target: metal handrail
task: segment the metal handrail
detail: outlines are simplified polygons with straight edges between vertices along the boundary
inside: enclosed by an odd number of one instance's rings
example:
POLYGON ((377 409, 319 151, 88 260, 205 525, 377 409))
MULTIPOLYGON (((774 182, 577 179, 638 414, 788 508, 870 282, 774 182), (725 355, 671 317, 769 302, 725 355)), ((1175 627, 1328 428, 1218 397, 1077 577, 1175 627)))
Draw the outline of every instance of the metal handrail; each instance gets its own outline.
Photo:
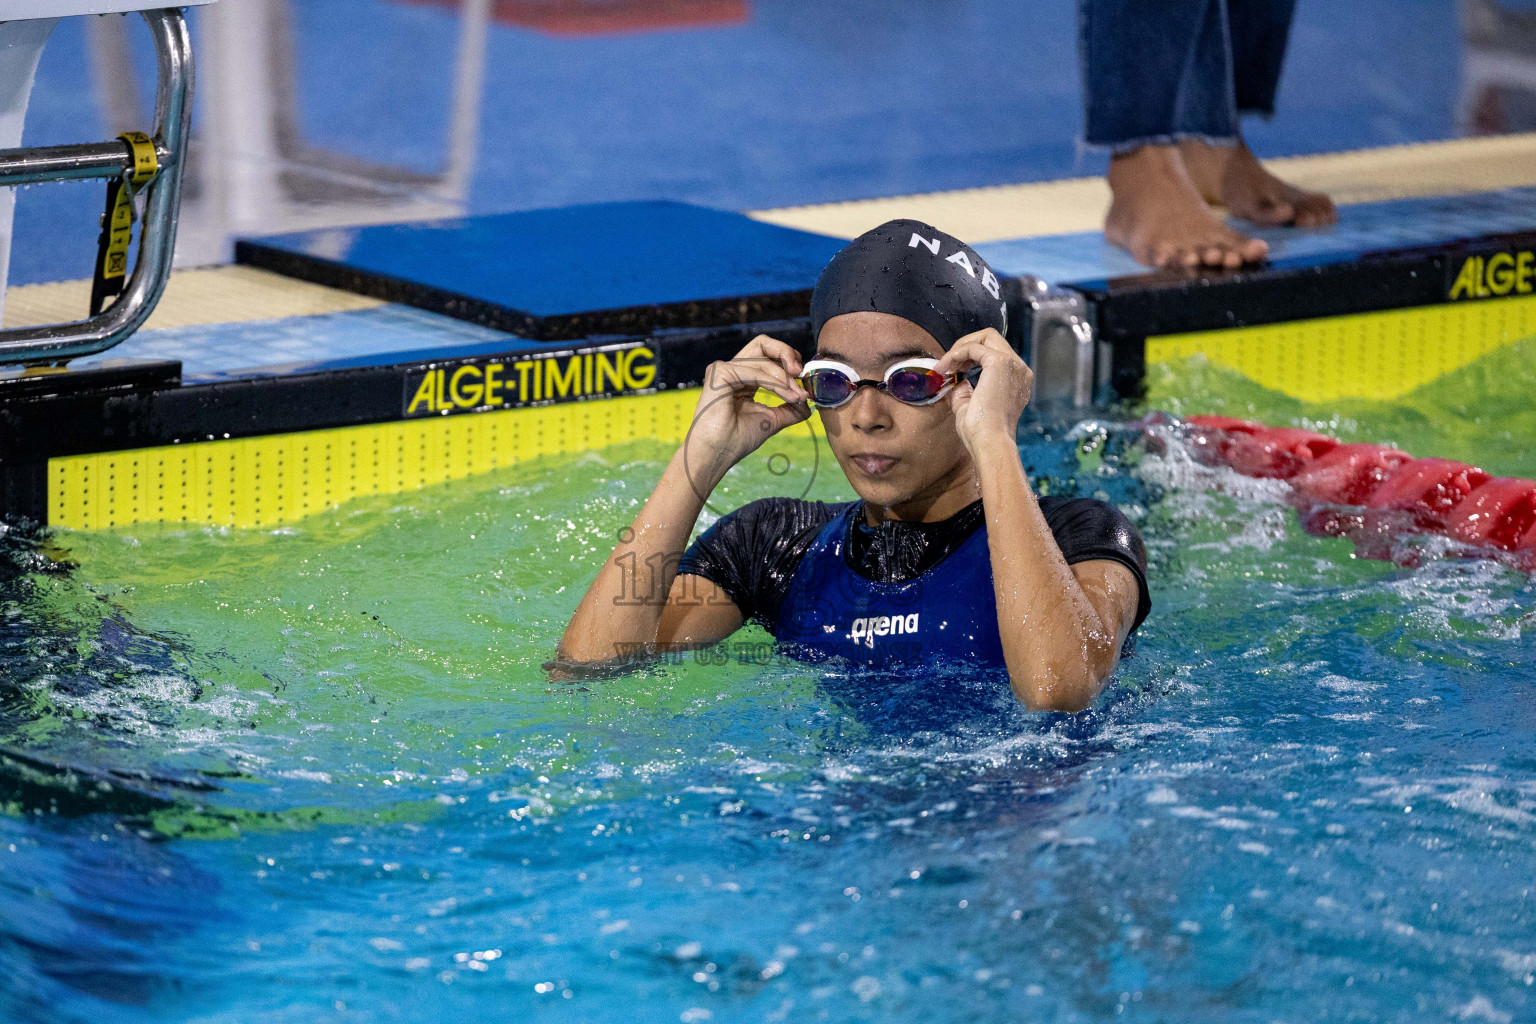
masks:
POLYGON ((120 177, 133 166, 130 151, 121 141, 0 150, 0 186, 25 185, 46 182, 120 177))
MULTIPOLYGON (((190 123, 193 69, 190 35, 181 8, 141 11, 155 41, 159 67, 154 138, 160 165, 159 173, 148 187, 137 260, 129 283, 118 299, 98 316, 76 322, 0 330, 0 363, 60 361, 106 351, 140 328, 160 300, 171 271, 190 123)), ((133 164, 130 148, 122 141, 0 151, 0 186, 122 176, 133 164)))

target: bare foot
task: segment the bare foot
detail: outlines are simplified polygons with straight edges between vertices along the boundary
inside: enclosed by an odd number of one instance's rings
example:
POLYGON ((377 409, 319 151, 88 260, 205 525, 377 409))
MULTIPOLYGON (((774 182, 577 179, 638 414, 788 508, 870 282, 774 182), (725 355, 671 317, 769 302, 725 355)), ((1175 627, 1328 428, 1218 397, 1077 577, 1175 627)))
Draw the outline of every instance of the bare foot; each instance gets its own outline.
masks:
POLYGON ((1327 195, 1300 189, 1272 175, 1241 140, 1230 146, 1214 146, 1199 141, 1190 140, 1179 143, 1178 149, 1191 179, 1207 202, 1224 206, 1233 216, 1261 226, 1294 225, 1300 227, 1319 227, 1337 223, 1338 216, 1335 206, 1327 195))
POLYGON ((1112 158, 1108 178, 1114 198, 1104 226, 1107 239, 1131 253, 1139 261, 1156 267, 1235 267, 1265 259, 1269 251, 1266 242, 1244 236, 1228 227, 1210 208, 1187 172, 1176 146, 1146 146, 1112 158))

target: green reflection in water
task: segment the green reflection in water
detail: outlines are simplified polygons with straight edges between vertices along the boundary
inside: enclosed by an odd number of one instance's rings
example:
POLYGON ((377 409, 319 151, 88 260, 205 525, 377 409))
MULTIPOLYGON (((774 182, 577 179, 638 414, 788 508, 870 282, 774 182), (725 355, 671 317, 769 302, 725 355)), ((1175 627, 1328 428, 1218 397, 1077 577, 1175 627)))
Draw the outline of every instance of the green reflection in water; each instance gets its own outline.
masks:
MULTIPOLYGON (((499 795, 511 813, 548 816, 591 801, 637 796, 647 787, 645 768, 741 757, 740 738, 723 741, 717 721, 691 732, 678 724, 723 703, 796 705, 813 695, 815 676, 799 666, 764 668, 732 655, 724 665, 687 658, 613 678, 552 685, 543 667, 596 568, 654 487, 672 449, 639 441, 600 452, 554 457, 406 495, 367 497, 283 528, 257 531, 140 526, 95 533, 56 533, 56 555, 78 565, 74 572, 40 581, 30 605, 75 647, 60 655, 73 663, 39 677, 9 739, 32 750, 99 748, 83 759, 100 765, 100 741, 131 736, 135 758, 236 777, 213 795, 172 801, 146 817, 154 829, 171 836, 212 838, 244 831, 420 819, 433 797, 481 778, 523 776, 499 795), (61 685, 66 676, 91 680, 87 686, 61 685)), ((776 439, 731 474, 711 503, 724 510, 773 493, 843 501, 849 488, 823 444, 803 434, 776 439)), ((816 732, 792 716, 751 755, 771 761, 775 742, 816 732)), ((768 644, 770 636, 754 625, 733 639, 742 644, 768 644)))
POLYGON ((1323 403, 1308 403, 1263 387, 1238 372, 1212 364, 1201 355, 1148 367, 1146 406, 1179 415, 1217 414, 1261 421, 1271 425, 1305 426, 1351 441, 1393 444, 1418 456, 1455 459, 1475 463, 1498 475, 1536 477, 1536 449, 1525 441, 1536 435, 1536 408, 1529 397, 1536 392, 1536 339, 1528 339, 1492 351, 1473 363, 1391 401, 1344 399, 1323 403))

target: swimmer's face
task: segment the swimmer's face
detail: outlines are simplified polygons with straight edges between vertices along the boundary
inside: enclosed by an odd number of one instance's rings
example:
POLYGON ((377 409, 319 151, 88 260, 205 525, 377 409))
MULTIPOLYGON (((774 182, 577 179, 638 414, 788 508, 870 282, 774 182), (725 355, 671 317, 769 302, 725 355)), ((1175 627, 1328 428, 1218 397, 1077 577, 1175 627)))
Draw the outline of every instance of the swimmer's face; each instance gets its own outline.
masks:
MULTIPOLYGON (((835 408, 817 410, 833 453, 857 494, 872 505, 894 507, 936 491, 968 455, 957 431, 947 396, 928 406, 910 406, 872 387, 861 387, 847 403, 835 408)), ((837 360, 853 367, 863 379, 882 380, 888 367, 901 360, 916 357, 940 358, 945 351, 926 330, 909 320, 885 313, 857 312, 836 316, 827 321, 819 334, 816 358, 837 360)))

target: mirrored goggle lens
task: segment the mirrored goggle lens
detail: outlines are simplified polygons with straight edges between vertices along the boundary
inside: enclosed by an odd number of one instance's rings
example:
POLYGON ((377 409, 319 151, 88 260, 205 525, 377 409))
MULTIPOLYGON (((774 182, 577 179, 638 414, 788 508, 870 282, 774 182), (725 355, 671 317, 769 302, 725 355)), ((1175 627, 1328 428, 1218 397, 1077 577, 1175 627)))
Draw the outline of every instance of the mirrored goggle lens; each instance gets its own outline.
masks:
POLYGON ((933 398, 941 392, 947 380, 944 376, 930 369, 918 368, 905 368, 895 371, 887 380, 887 389, 892 396, 903 402, 914 403, 923 402, 933 398))
POLYGON ((800 379, 813 401, 819 405, 834 406, 845 402, 852 394, 854 384, 843 375, 834 370, 824 369, 809 373, 800 379))

